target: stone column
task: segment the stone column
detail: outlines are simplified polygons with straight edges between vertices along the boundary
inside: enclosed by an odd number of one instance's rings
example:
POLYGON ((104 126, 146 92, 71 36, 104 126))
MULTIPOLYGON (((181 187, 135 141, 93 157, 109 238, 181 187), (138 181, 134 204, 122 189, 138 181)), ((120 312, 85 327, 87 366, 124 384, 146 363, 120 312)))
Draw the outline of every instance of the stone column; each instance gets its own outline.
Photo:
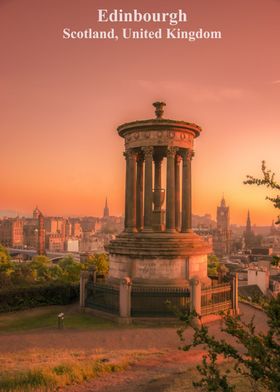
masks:
POLYGON ((136 153, 131 148, 125 152, 126 162, 126 181, 125 214, 125 232, 136 232, 136 153))
POLYGON ((167 187, 166 194, 166 231, 173 232, 175 231, 175 156, 178 148, 173 147, 169 147, 167 151, 167 184, 166 189, 167 187))
POLYGON ((191 280, 191 299, 190 303, 191 307, 191 311, 195 311, 199 317, 201 314, 201 283, 197 278, 196 280, 195 278, 191 280))
POLYGON ((120 286, 120 294, 119 298, 120 316, 122 320, 119 320, 123 323, 129 323, 131 314, 131 279, 128 277, 126 277, 122 279, 120 286))
POLYGON ((161 174, 162 158, 161 156, 157 156, 154 160, 155 161, 154 184, 153 201, 154 205, 153 216, 153 229, 156 231, 162 231, 163 229, 163 223, 162 202, 162 192, 163 192, 161 188, 161 174))
POLYGON ((182 184, 182 225, 181 232, 190 232, 192 227, 192 211, 191 188, 191 161, 194 154, 192 150, 187 149, 182 152, 183 163, 182 184))
POLYGON ((137 162, 137 174, 136 195, 136 224, 137 230, 141 231, 143 228, 143 157, 140 155, 138 155, 137 162))
POLYGON ((162 161, 161 157, 157 157, 155 160, 155 169, 154 188, 155 193, 154 200, 154 210, 156 211, 160 211, 161 209, 161 169, 162 161))
POLYGON ((127 231, 127 220, 128 214, 127 207, 128 191, 127 192, 128 186, 129 172, 128 155, 125 151, 123 154, 126 160, 126 169, 125 186, 125 210, 124 227, 125 231, 127 231))
POLYGON ((180 163, 182 159, 181 158, 178 154, 175 159, 175 226, 177 231, 180 231, 180 225, 181 221, 180 216, 180 163))
POLYGON ((152 231, 152 211, 153 193, 152 188, 153 184, 152 181, 153 177, 152 174, 153 152, 153 147, 151 146, 146 146, 148 147, 143 147, 142 149, 144 153, 145 165, 145 179, 144 202, 144 231, 152 231))
POLYGON ((238 285, 239 281, 238 277, 238 273, 235 273, 235 275, 232 282, 232 303, 233 313, 234 315, 238 315, 239 313, 239 304, 238 295, 239 297, 238 290, 238 285))
POLYGON ((91 273, 88 271, 82 271, 80 274, 80 308, 83 309, 85 308, 85 305, 87 294, 86 286, 89 280, 91 273))

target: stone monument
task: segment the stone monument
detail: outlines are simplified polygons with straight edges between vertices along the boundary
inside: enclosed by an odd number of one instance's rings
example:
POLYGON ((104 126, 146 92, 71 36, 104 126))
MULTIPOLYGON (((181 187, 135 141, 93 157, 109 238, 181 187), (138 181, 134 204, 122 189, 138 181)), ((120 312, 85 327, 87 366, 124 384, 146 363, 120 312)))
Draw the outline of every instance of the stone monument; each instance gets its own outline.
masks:
POLYGON ((191 172, 191 165, 194 154, 193 150, 194 139, 200 135, 202 129, 197 125, 189 122, 164 119, 164 102, 154 102, 156 118, 130 122, 117 127, 118 134, 124 139, 125 145, 126 173, 125 196, 125 230, 108 245, 110 267, 108 280, 112 284, 120 284, 125 278, 130 278, 134 286, 153 287, 189 287, 191 279, 199 280, 203 285, 209 282, 207 275, 207 254, 211 252, 210 245, 192 231, 191 172))

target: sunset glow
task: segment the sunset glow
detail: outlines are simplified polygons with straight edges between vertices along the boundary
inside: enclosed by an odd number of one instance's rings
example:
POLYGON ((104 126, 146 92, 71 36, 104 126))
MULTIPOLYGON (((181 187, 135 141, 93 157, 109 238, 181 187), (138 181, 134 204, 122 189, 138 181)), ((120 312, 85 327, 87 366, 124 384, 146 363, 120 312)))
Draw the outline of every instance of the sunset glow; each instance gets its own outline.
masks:
MULTIPOLYGON (((232 1, 174 0, 170 6, 166 2, 141 0, 132 1, 118 0, 118 7, 128 10, 135 8, 150 12, 182 9, 188 13, 188 29, 222 30, 223 39, 186 42, 179 40, 122 40, 118 41, 86 40, 66 40, 62 38, 63 28, 68 27, 73 29, 100 28, 97 21, 97 9, 102 8, 114 9, 115 0, 46 0, 39 2, 35 0, 0 0, 0 60, 1 150, 0 158, 1 176, 0 210, 10 210, 29 215, 37 204, 46 215, 86 215, 101 216, 107 195, 111 215, 123 215, 124 207, 125 166, 123 141, 116 131, 117 126, 125 122, 154 117, 152 102, 159 99, 167 102, 165 117, 198 123, 204 130, 196 141, 193 165, 193 213, 202 215, 209 212, 215 219, 216 209, 223 194, 230 208, 231 222, 245 225, 247 210, 251 211, 252 224, 270 225, 277 213, 265 196, 274 194, 267 190, 242 184, 248 174, 261 177, 261 161, 266 160, 268 168, 276 172, 276 178, 280 180, 279 165, 280 125, 280 61, 279 46, 280 26, 279 22, 280 2, 275 0, 243 0, 232 1)), ((111 28, 109 22, 103 28, 111 28)))

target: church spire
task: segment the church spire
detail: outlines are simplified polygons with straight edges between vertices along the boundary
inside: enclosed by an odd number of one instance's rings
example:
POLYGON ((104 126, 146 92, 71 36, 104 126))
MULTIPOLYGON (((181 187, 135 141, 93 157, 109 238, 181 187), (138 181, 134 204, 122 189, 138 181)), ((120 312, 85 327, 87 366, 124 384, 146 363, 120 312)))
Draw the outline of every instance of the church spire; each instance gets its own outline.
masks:
POLYGON ((249 233, 252 231, 251 225, 250 212, 248 209, 247 219, 246 226, 246 232, 249 233))
POLYGON ((106 197, 104 210, 103 211, 103 218, 105 218, 109 217, 109 210, 107 197, 106 197))
POLYGON ((38 207, 38 205, 36 205, 36 207, 33 212, 33 219, 38 219, 41 212, 40 211, 38 207))

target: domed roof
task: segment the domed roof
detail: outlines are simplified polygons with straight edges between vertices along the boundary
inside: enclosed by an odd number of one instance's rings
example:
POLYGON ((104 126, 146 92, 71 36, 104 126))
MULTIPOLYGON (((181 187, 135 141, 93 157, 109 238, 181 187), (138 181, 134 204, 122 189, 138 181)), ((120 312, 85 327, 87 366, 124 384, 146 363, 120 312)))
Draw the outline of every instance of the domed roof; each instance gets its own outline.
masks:
POLYGON ((166 106, 166 102, 158 101, 153 103, 153 105, 155 108, 155 113, 156 117, 152 119, 140 120, 135 121, 122 124, 116 129, 121 137, 125 137, 127 133, 137 129, 138 131, 142 131, 144 132, 148 129, 152 131, 159 131, 160 129, 164 129, 175 128, 182 131, 186 131, 192 133, 194 137, 198 137, 203 128, 194 123, 183 121, 178 120, 174 120, 163 118, 164 112, 164 106, 166 106))

